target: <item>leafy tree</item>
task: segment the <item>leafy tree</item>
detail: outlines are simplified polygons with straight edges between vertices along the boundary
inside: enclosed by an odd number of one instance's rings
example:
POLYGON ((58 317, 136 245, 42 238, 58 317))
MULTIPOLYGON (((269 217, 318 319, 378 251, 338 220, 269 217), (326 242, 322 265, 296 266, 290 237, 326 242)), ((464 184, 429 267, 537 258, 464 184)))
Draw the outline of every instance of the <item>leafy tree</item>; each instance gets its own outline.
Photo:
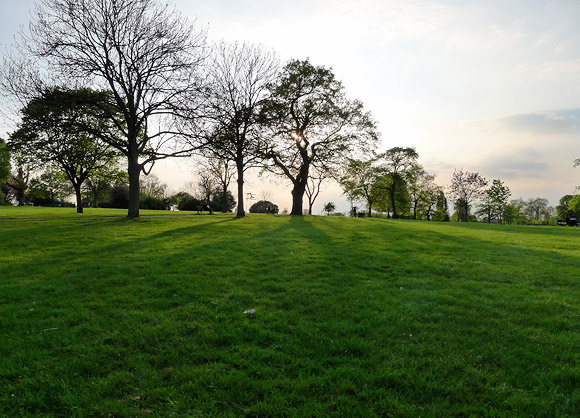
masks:
POLYGON ((40 97, 32 99, 21 112, 22 120, 19 129, 10 136, 10 147, 18 152, 33 164, 53 163, 59 167, 70 181, 76 197, 77 212, 82 214, 83 210, 81 191, 83 184, 91 172, 112 163, 116 156, 111 147, 92 135, 85 129, 79 129, 79 120, 90 131, 109 131, 111 135, 119 133, 117 127, 112 125, 110 120, 103 115, 99 108, 88 104, 101 94, 88 89, 70 90, 56 88, 45 91, 40 97))
POLYGON ((71 187, 70 182, 66 176, 61 172, 50 167, 41 174, 41 175, 30 180, 28 191, 31 201, 36 205, 53 205, 64 199, 74 193, 74 191, 71 187))
POLYGON ((578 196, 572 195, 566 195, 559 199, 559 205, 557 205, 555 209, 559 219, 568 219, 569 217, 580 218, 580 210, 575 210, 571 209, 571 202, 578 196))
POLYGON ((437 221, 445 221, 445 222, 450 220, 449 213, 448 201, 442 188, 439 188, 436 199, 436 210, 434 218, 437 221))
POLYGON ((248 44, 232 44, 220 43, 217 48, 209 68, 209 77, 211 88, 208 93, 208 104, 202 119, 194 118, 194 122, 190 127, 201 130, 203 134, 210 132, 207 142, 208 149, 221 161, 234 161, 237 176, 238 196, 237 216, 244 216, 244 174, 249 168, 257 166, 263 157, 257 152, 261 145, 260 125, 258 116, 267 93, 267 85, 274 80, 278 69, 278 60, 274 53, 267 51, 260 47, 248 44))
POLYGON ((250 213, 264 213, 277 214, 279 211, 278 206, 269 201, 265 200, 261 200, 253 204, 250 208, 250 213))
POLYGON ((580 195, 575 195, 569 202, 569 210, 576 212, 580 212, 580 195))
POLYGON ((505 209, 506 206, 511 193, 510 189, 499 179, 494 179, 490 188, 486 190, 482 200, 478 214, 483 215, 487 218, 487 222, 491 224, 491 221, 497 219, 501 225, 504 219, 505 209))
POLYGON ((335 77, 331 70, 321 66, 315 67, 309 61, 291 60, 282 70, 274 83, 270 84, 270 95, 263 108, 262 121, 270 130, 273 140, 268 144, 264 156, 271 162, 267 167, 270 171, 289 179, 293 183, 291 215, 303 215, 303 198, 311 170, 314 166, 321 173, 327 172, 344 164, 353 153, 368 151, 376 143, 378 136, 375 123, 369 113, 365 112, 360 101, 347 99, 343 86, 335 77))
POLYGON ((389 178, 389 181, 385 183, 390 200, 390 206, 394 218, 398 218, 396 194, 401 194, 402 190, 406 190, 406 177, 410 171, 417 163, 418 154, 414 148, 406 147, 393 147, 378 157, 383 160, 383 170, 389 178))
POLYGON ((323 208, 324 212, 326 212, 328 216, 336 210, 336 205, 332 202, 328 202, 326 203, 325 203, 323 208))
POLYGON ((115 165, 111 166, 105 166, 91 172, 84 183, 85 194, 85 198, 89 201, 91 206, 98 207, 100 202, 107 199, 110 195, 111 191, 115 184, 126 183, 128 182, 128 176, 126 171, 120 169, 115 165))
POLYGON ((530 219, 536 221, 549 217, 551 212, 552 208, 549 207, 549 203, 548 199, 544 198, 537 197, 535 198, 529 198, 526 202, 524 207, 525 215, 530 219))
POLYGON ((12 155, 16 163, 16 170, 11 176, 7 183, 9 194, 13 195, 19 207, 25 205, 26 201, 26 192, 28 188, 30 178, 30 174, 32 170, 30 165, 22 155, 20 152, 11 152, 12 155))
POLYGON ((216 211, 220 211, 224 213, 231 212, 236 205, 236 201, 232 193, 228 190, 225 191, 225 197, 223 190, 214 193, 211 201, 211 205, 212 209, 216 211))
MULTIPOLYGON (((52 73, 66 79, 111 90, 108 104, 115 108, 108 116, 123 133, 123 138, 105 131, 94 131, 101 139, 117 149, 127 158, 129 182, 129 203, 128 218, 139 217, 139 181, 141 172, 148 174, 157 160, 175 156, 187 155, 196 147, 175 142, 175 130, 166 115, 181 115, 180 106, 184 103, 183 96, 199 89, 201 77, 196 74, 206 56, 205 31, 198 31, 180 15, 155 0, 44 0, 37 5, 30 26, 30 37, 22 42, 21 51, 49 67, 52 73)), ((103 106, 103 110, 110 110, 111 106, 103 106)), ((11 81, 16 82, 17 75, 11 81)))
POLYGON ((365 160, 357 159, 349 159, 339 179, 339 183, 350 201, 356 201, 362 198, 365 202, 368 210, 368 216, 371 217, 373 205, 377 200, 382 190, 375 186, 377 181, 381 174, 379 169, 376 164, 377 158, 370 158, 365 160))
POLYGON ((525 215, 522 214, 521 206, 516 203, 510 203, 505 206, 504 211, 504 222, 508 224, 517 224, 525 220, 525 215))
POLYGON ((487 180, 478 173, 472 173, 461 170, 454 170, 451 182, 450 190, 450 194, 455 204, 458 215, 458 220, 464 222, 468 222, 469 218, 469 209, 470 205, 485 194, 484 187, 488 184, 487 180))
MULTIPOLYGON (((0 138, 0 185, 5 184, 11 176, 10 153, 8 148, 4 139, 0 138)), ((2 189, 0 189, 0 205, 6 204, 6 197, 2 189)))

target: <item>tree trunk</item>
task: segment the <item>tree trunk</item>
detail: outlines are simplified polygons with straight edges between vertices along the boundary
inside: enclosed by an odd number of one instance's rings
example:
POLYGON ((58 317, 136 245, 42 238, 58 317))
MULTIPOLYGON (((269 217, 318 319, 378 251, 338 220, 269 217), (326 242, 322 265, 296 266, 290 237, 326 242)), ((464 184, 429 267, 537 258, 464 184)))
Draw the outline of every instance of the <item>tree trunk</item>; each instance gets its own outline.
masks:
POLYGON ((393 184, 390 195, 391 199, 392 209, 392 218, 395 219, 398 217, 397 214, 396 210, 395 195, 396 184, 395 184, 393 180, 393 184))
POLYGON ((138 161, 138 153, 134 152, 129 156, 128 161, 129 189, 128 216, 126 217, 131 218, 135 218, 139 217, 140 189, 139 179, 141 170, 141 166, 138 161))
POLYGON ((74 184, 73 186, 75 191, 76 203, 76 213, 83 213, 82 199, 81 192, 81 185, 79 184, 74 184))
POLYGON ((368 217, 370 218, 372 214, 372 208, 370 204, 369 203, 368 212, 368 217))
POLYGON ((306 182, 301 181, 297 181, 294 183, 294 187, 292 191, 292 206, 291 215, 303 215, 303 198, 305 191, 306 186, 306 182))
POLYGON ((244 171, 243 166, 240 162, 236 161, 237 171, 238 196, 237 208, 237 212, 236 217, 245 217, 244 204, 244 186, 243 188, 244 181, 243 179, 244 175, 244 171))
POLYGON ((312 215, 312 210, 313 202, 309 200, 309 215, 312 215))

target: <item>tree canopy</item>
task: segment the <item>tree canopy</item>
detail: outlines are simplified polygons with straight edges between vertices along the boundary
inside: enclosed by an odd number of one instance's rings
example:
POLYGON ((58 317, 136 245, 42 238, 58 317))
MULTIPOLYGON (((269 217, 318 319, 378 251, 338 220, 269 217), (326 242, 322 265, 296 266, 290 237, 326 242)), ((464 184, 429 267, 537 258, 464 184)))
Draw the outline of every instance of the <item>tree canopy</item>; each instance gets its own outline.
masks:
POLYGON ((269 161, 268 169, 272 172, 287 178, 293 183, 291 215, 303 215, 303 198, 312 166, 323 172, 328 171, 344 163, 348 157, 356 153, 372 150, 378 139, 376 125, 370 114, 364 111, 362 101, 348 99, 342 83, 336 79, 331 69, 320 66, 314 66, 307 60, 291 60, 284 67, 269 89, 270 96, 265 103, 262 115, 262 122, 268 129, 273 140, 268 144, 264 155, 269 161))

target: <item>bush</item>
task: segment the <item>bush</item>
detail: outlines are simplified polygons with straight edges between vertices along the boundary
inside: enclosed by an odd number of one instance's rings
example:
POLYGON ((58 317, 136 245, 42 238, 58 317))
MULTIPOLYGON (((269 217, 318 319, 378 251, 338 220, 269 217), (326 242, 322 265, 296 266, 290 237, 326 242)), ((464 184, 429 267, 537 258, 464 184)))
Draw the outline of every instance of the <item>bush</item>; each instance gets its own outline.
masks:
POLYGON ((178 210, 183 211, 200 211, 204 204, 201 200, 199 200, 188 194, 184 194, 180 196, 179 201, 177 205, 178 210))
POLYGON ((140 200, 140 206, 139 204, 140 209, 161 210, 168 210, 168 200, 151 196, 146 196, 140 200))
POLYGON ((278 214, 279 211, 278 206, 269 201, 265 200, 262 200, 257 202, 250 207, 249 212, 252 213, 269 213, 278 214))

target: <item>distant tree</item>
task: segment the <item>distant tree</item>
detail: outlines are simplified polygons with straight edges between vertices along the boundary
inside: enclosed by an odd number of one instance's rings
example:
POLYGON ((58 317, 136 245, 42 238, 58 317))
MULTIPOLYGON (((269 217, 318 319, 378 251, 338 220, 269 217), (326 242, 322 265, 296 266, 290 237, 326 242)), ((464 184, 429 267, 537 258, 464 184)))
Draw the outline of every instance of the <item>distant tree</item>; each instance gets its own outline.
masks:
POLYGON ((347 163, 343 169, 339 178, 339 183, 348 199, 352 201, 364 200, 366 204, 368 212, 368 216, 372 217, 372 209, 374 204, 377 200, 382 192, 376 185, 377 179, 381 176, 381 172, 377 165, 377 158, 370 158, 365 160, 359 159, 348 159, 347 163))
MULTIPOLYGON (((111 90, 110 103, 116 110, 109 115, 114 124, 122 129, 124 137, 111 136, 105 131, 94 131, 105 141, 125 155, 127 159, 130 191, 128 217, 139 217, 139 181, 141 172, 148 174, 157 160, 174 156, 188 155, 195 148, 182 142, 169 144, 175 133, 173 126, 163 122, 171 120, 166 115, 179 115, 184 94, 198 91, 202 78, 196 74, 206 55, 205 32, 196 29, 168 5, 152 0, 43 0, 36 5, 30 25, 30 36, 21 43, 20 51, 32 60, 49 67, 52 74, 81 83, 111 90)), ((13 76, 4 86, 17 93, 18 75, 16 67, 4 72, 13 76)))
POLYGON ((375 181, 372 188, 377 191, 375 205, 378 211, 386 212, 394 218, 398 218, 402 215, 409 214, 411 207, 411 198, 408 189, 407 182, 402 180, 398 175, 384 174, 375 181), (395 211, 397 212, 395 216, 395 211))
POLYGON ((414 148, 406 147, 394 147, 379 156, 382 161, 382 168, 391 181, 385 182, 390 201, 393 218, 398 218, 396 194, 400 194, 403 190, 409 190, 406 188, 407 182, 407 177, 412 169, 417 165, 418 154, 414 148))
POLYGON ((314 167, 314 168, 310 174, 306 186, 305 193, 307 197, 308 201, 308 214, 312 216, 312 210, 314 203, 318 196, 321 190, 321 186, 323 182, 327 179, 331 177, 329 172, 322 171, 322 172, 314 167))
POLYGON ((266 213, 277 214, 279 211, 278 206, 269 201, 263 200, 262 200, 253 204, 250 208, 250 213, 266 213))
POLYGON ((504 211, 504 222, 508 224, 517 224, 525 220, 525 215, 523 215, 521 208, 517 203, 510 203, 505 206, 504 211))
MULTIPOLYGON (((430 221, 437 213, 437 204, 443 191, 441 187, 434 182, 434 176, 425 177, 426 181, 422 183, 419 193, 420 211, 422 219, 423 217, 430 221)), ((444 221, 444 214, 442 219, 444 221)))
POLYGON ((210 178, 209 180, 214 188, 212 202, 212 207, 216 210, 224 212, 230 212, 233 207, 235 207, 235 200, 228 190, 231 180, 235 173, 235 164, 230 160, 217 157, 209 157, 202 165, 205 174, 208 174, 213 177, 213 183, 210 178), (216 196, 222 199, 221 202, 217 202, 216 196), (233 206, 231 203, 233 199, 233 206))
POLYGON ((502 225, 504 218, 505 208, 508 203, 508 200, 511 194, 510 189, 499 179, 494 179, 490 188, 486 190, 479 208, 478 214, 484 216, 489 224, 492 220, 496 220, 502 225))
POLYGON ((327 216, 336 211, 336 205, 332 202, 328 202, 324 204, 323 209, 325 213, 326 211, 327 216))
POLYGON ((413 219, 418 219, 418 214, 422 214, 424 213, 428 220, 430 218, 431 212, 436 203, 436 193, 437 187, 434 182, 435 176, 428 174, 422 166, 416 163, 411 166, 407 172, 406 177, 407 187, 409 194, 413 219))
POLYGON ((469 218, 469 206, 485 194, 484 188, 488 183, 486 179, 481 177, 479 173, 472 173, 461 170, 454 170, 451 182, 450 190, 450 194, 456 206, 456 210, 458 214, 458 220, 464 222, 468 222, 469 218))
POLYGON ((74 193, 74 191, 71 187, 70 183, 65 174, 54 168, 48 167, 41 175, 30 180, 28 192, 31 202, 37 205, 53 205, 64 199, 74 193))
POLYGON ((303 198, 312 167, 316 167, 322 174, 345 163, 355 153, 362 153, 371 149, 378 139, 375 123, 368 112, 364 112, 363 105, 360 101, 347 99, 343 86, 335 77, 331 70, 321 66, 315 67, 309 61, 292 60, 286 64, 269 90, 270 95, 264 106, 262 114, 262 123, 268 128, 273 139, 268 145, 264 155, 271 163, 266 167, 272 172, 287 178, 293 183, 291 215, 303 215, 303 198))
POLYGON ((98 207, 100 202, 108 198, 115 184, 124 183, 128 183, 128 175, 126 171, 119 168, 115 165, 110 166, 105 166, 90 173, 84 184, 85 198, 92 207, 98 207))
POLYGON ((22 111, 22 121, 18 130, 11 135, 9 144, 12 150, 16 150, 33 165, 56 164, 69 180, 75 193, 76 199, 77 213, 83 213, 82 197, 81 193, 84 182, 93 171, 112 164, 118 156, 108 144, 93 136, 91 132, 98 130, 103 132, 108 131, 113 135, 120 133, 98 106, 88 104, 102 94, 88 89, 72 90, 54 88, 43 92, 42 96, 32 99, 22 111), (84 128, 80 129, 78 124, 82 119, 84 128))
POLYGON ((545 218, 550 216, 550 213, 553 208, 550 208, 548 199, 544 198, 537 197, 535 198, 529 198, 525 203, 524 210, 526 216, 530 219, 534 221, 538 221, 545 218))
POLYGON ((16 171, 13 172, 10 178, 7 182, 8 190, 8 195, 12 195, 17 202, 18 206, 22 206, 26 204, 26 193, 29 184, 30 176, 32 170, 29 163, 26 160, 21 154, 12 152, 13 157, 16 163, 16 171))
POLYGON ((267 93, 267 85, 274 80, 278 69, 278 60, 275 54, 258 46, 247 44, 229 44, 221 42, 216 48, 209 67, 209 80, 211 87, 207 93, 208 106, 202 119, 194 118, 194 122, 189 128, 201 131, 201 135, 206 135, 209 150, 221 161, 233 161, 237 176, 238 194, 237 216, 244 216, 244 175, 247 170, 258 165, 263 157, 258 152, 261 146, 261 137, 258 116, 267 93))
POLYGON ((224 213, 232 211, 236 206, 236 202, 235 198, 232 193, 227 189, 224 195, 223 189, 213 194, 211 202, 211 206, 214 211, 220 211, 224 213))
POLYGON ((437 192, 435 211, 434 220, 439 221, 443 221, 445 222, 450 220, 449 211, 448 201, 444 191, 441 187, 437 192))
POLYGON ((202 200, 197 199, 193 196, 185 192, 181 192, 174 196, 177 201, 177 206, 178 210, 183 211, 201 211, 204 204, 202 200))

